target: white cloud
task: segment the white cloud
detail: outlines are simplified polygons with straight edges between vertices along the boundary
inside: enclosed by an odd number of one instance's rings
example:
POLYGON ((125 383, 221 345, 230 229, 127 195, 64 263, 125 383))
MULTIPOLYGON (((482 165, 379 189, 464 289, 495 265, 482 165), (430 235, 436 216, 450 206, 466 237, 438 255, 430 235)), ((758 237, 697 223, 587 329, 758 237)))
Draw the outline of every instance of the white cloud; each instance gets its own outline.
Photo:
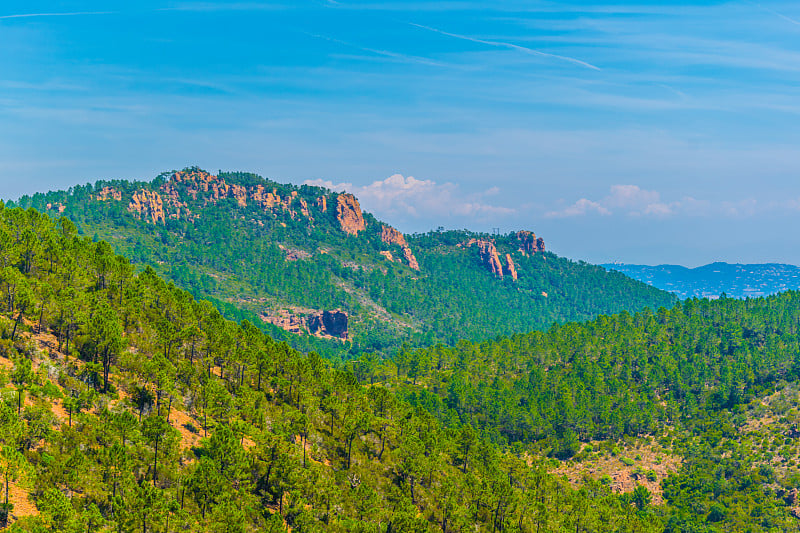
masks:
POLYGON ((603 200, 603 204, 609 207, 640 207, 658 203, 660 200, 660 196, 658 192, 645 190, 635 185, 613 185, 611 188, 611 194, 603 200))
POLYGON ((482 201, 481 197, 495 195, 500 191, 497 187, 492 187, 481 193, 473 194, 464 194, 457 185, 449 182, 440 184, 432 180, 421 180, 411 176, 405 177, 399 174, 395 174, 383 180, 377 180, 365 186, 356 186, 348 182, 337 183, 327 180, 306 180, 304 184, 325 187, 331 190, 341 192, 346 191, 355 195, 365 210, 380 216, 396 216, 416 218, 445 217, 494 217, 514 214, 516 210, 512 208, 494 205, 482 201))
MULTIPOLYGON (((582 216, 593 214, 608 216, 614 214, 621 214, 634 217, 667 217, 679 214, 690 216, 705 216, 713 214, 736 217, 755 215, 759 206, 757 201, 751 198, 738 201, 723 201, 715 203, 704 200, 699 200, 689 196, 670 202, 662 201, 660 193, 656 191, 643 189, 635 185, 612 185, 608 195, 598 200, 583 198, 564 208, 547 212, 545 216, 551 218, 560 218, 582 216)), ((797 201, 798 208, 800 208, 800 201, 797 201)))
POLYGON ((597 202, 592 201, 585 198, 582 198, 573 204, 560 211, 552 211, 545 214, 546 217, 553 218, 560 218, 586 215, 593 212, 602 215, 610 215, 611 211, 597 202))

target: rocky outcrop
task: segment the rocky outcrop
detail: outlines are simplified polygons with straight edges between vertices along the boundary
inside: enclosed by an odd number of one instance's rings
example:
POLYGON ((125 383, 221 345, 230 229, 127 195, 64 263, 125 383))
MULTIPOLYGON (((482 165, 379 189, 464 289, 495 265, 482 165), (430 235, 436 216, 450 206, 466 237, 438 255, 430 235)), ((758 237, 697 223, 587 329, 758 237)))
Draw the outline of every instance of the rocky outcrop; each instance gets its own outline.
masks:
POLYGON ((312 254, 304 250, 296 248, 288 248, 284 246, 279 244, 278 247, 284 251, 285 255, 286 261, 295 261, 302 260, 310 258, 312 254))
POLYGON ((327 200, 325 196, 322 196, 318 198, 316 202, 318 207, 323 214, 327 211, 327 200))
POLYGON ((138 218, 151 221, 155 224, 159 222, 164 223, 166 219, 165 215, 163 202, 161 197, 157 192, 144 189, 134 193, 127 209, 138 218))
POLYGON ((331 311, 323 311, 308 316, 307 321, 308 329, 312 334, 336 337, 343 339, 348 339, 348 315, 339 309, 331 311))
POLYGON ((300 210, 303 215, 304 216, 309 219, 312 219, 312 216, 309 210, 307 202, 302 198, 299 198, 300 210))
POLYGON ((263 185, 258 185, 253 189, 251 194, 254 201, 264 209, 271 209, 280 204, 280 196, 277 195, 275 189, 272 191, 267 191, 263 185))
POLYGON ((382 242, 389 244, 395 244, 403 248, 408 246, 403 234, 391 226, 383 225, 381 232, 381 238, 382 242))
POLYGON ((60 215, 62 213, 65 211, 66 207, 64 204, 60 203, 53 204, 49 203, 46 206, 48 210, 52 209, 56 209, 60 215))
POLYGON ((122 201, 122 193, 114 188, 112 187, 106 186, 96 193, 95 199, 99 201, 104 201, 110 199, 118 201, 122 201))
POLYGON ((379 253, 385 258, 389 261, 393 262, 395 260, 394 259, 391 252, 389 251, 380 251, 379 253))
POLYGON ((489 240, 470 239, 466 244, 467 248, 474 244, 477 245, 482 263, 497 277, 503 277, 503 270, 495 244, 489 240))
POLYGON ((352 235, 357 235, 359 231, 363 231, 366 227, 358 200, 351 194, 344 193, 337 196, 337 219, 340 225, 341 230, 352 235))
POLYGON ((416 258, 409 247, 405 247, 403 250, 404 258, 409 267, 415 270, 419 271, 420 269, 419 265, 416 258))
POLYGON ((512 258, 510 254, 505 255, 507 265, 506 269, 515 281, 518 280, 518 274, 514 263, 512 258))
POLYGON ((270 315, 261 314, 260 317, 263 321, 279 327, 289 332, 298 334, 307 330, 305 322, 302 318, 292 314, 270 315))
POLYGON ((236 199, 239 206, 242 207, 247 207, 247 190, 245 187, 238 185, 230 185, 230 194, 236 199))
POLYGON ((519 247, 519 251, 528 255, 532 255, 538 252, 545 252, 545 244, 543 239, 536 236, 535 233, 528 231, 522 230, 517 232, 516 237, 520 244, 519 247))
POLYGON ((404 258, 409 267, 415 270, 419 270, 419 266, 416 258, 407 243, 402 233, 390 226, 384 225, 383 224, 381 232, 381 239, 383 243, 397 245, 402 249, 404 258))

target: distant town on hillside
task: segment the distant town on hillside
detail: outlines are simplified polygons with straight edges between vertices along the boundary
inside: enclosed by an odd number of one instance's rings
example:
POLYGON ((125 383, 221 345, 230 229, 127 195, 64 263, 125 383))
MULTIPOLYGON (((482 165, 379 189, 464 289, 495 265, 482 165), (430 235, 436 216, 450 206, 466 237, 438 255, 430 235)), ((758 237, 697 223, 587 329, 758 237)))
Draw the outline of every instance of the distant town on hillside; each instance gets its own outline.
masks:
POLYGON ((660 289, 672 292, 682 299, 695 297, 715 299, 724 293, 727 297, 741 298, 765 296, 788 290, 800 289, 800 267, 794 265, 773 263, 759 264, 732 264, 721 262, 717 262, 694 268, 689 268, 678 265, 663 265, 653 266, 616 263, 601 265, 609 270, 615 270, 660 289))

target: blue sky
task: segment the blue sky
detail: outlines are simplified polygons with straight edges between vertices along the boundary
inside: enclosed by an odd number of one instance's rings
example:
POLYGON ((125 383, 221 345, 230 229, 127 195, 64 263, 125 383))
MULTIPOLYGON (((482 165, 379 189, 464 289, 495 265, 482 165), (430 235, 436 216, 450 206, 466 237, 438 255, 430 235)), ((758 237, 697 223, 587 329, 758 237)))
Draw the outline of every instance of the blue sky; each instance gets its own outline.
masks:
POLYGON ((679 263, 691 266, 713 261, 800 263, 800 127, 800 5, 792 2, 624 2, 412 1, 172 2, 143 0, 135 3, 5 0, 0 9, 0 194, 4 198, 108 178, 150 179, 162 171, 196 164, 210 170, 249 170, 279 181, 317 183, 357 193, 364 207, 408 233, 444 226, 480 230, 533 228, 556 253, 593 262, 679 263))

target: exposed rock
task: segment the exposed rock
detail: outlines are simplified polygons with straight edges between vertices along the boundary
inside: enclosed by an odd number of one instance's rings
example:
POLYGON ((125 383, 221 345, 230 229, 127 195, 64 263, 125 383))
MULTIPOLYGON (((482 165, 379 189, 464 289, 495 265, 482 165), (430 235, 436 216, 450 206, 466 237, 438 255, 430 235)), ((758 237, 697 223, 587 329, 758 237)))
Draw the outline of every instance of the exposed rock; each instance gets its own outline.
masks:
POLYGON ((317 205, 321 211, 321 212, 325 213, 327 210, 327 200, 325 196, 322 196, 317 199, 317 205))
POLYGON ((95 199, 99 201, 104 201, 110 199, 118 201, 122 201, 122 193, 114 188, 107 186, 104 187, 96 194, 95 199))
POLYGON ((282 245, 278 245, 281 250, 285 252, 287 261, 295 261, 308 258, 312 256, 312 254, 304 250, 299 249, 295 248, 287 248, 282 245))
POLYGON ((407 263, 412 269, 419 270, 419 266, 417 260, 407 243, 402 233, 390 226, 384 225, 383 224, 381 232, 381 241, 387 244, 394 244, 400 246, 403 252, 403 255, 407 263))
POLYGON ((165 224, 165 216, 162 198, 157 192, 144 189, 134 193, 128 207, 129 211, 139 218, 147 219, 151 220, 154 224, 160 221, 165 224))
POLYGON ((313 314, 308 317, 308 325, 309 331, 313 334, 332 336, 344 339, 348 339, 348 316, 345 312, 338 310, 320 312, 313 314))
POLYGON ((492 241, 486 240, 471 239, 464 244, 467 247, 471 247, 473 244, 477 244, 482 263, 497 277, 503 277, 503 270, 496 247, 492 241))
POLYGON ((337 220, 339 221, 342 231, 352 235, 356 235, 361 231, 365 229, 365 224, 359 203, 353 195, 345 193, 337 196, 337 220))
POLYGON ((528 231, 522 230, 517 232, 517 239, 520 243, 519 251, 525 254, 532 255, 538 252, 545 252, 545 244, 543 239, 536 236, 535 233, 528 231))
POLYGON ((403 234, 391 226, 383 225, 381 232, 381 238, 382 242, 389 244, 396 244, 402 248, 408 246, 403 234))
POLYGON ((63 213, 66 208, 66 207, 63 203, 58 203, 54 204, 48 203, 47 205, 47 209, 49 210, 53 209, 57 209, 58 213, 63 213))
POLYGON ((238 185, 231 185, 230 189, 232 196, 236 199, 239 206, 242 207, 246 207, 247 203, 247 190, 245 187, 238 185))
POLYGON ((314 220, 310 213, 307 202, 302 198, 299 199, 301 213, 307 218, 310 220, 314 220))
POLYGON ((261 314, 260 317, 263 321, 277 326, 292 333, 300 333, 305 331, 305 323, 302 318, 292 314, 270 315, 261 314))
POLYGON ((379 253, 388 260, 393 262, 394 260, 391 252, 389 251, 380 251, 379 253))
POLYGON ((403 250, 404 257, 409 267, 415 270, 419 271, 420 269, 419 265, 416 258, 409 247, 407 245, 403 250))
POLYGON ((506 254, 507 269, 510 274, 515 282, 518 278, 518 274, 516 270, 515 265, 512 258, 510 254, 506 254))

